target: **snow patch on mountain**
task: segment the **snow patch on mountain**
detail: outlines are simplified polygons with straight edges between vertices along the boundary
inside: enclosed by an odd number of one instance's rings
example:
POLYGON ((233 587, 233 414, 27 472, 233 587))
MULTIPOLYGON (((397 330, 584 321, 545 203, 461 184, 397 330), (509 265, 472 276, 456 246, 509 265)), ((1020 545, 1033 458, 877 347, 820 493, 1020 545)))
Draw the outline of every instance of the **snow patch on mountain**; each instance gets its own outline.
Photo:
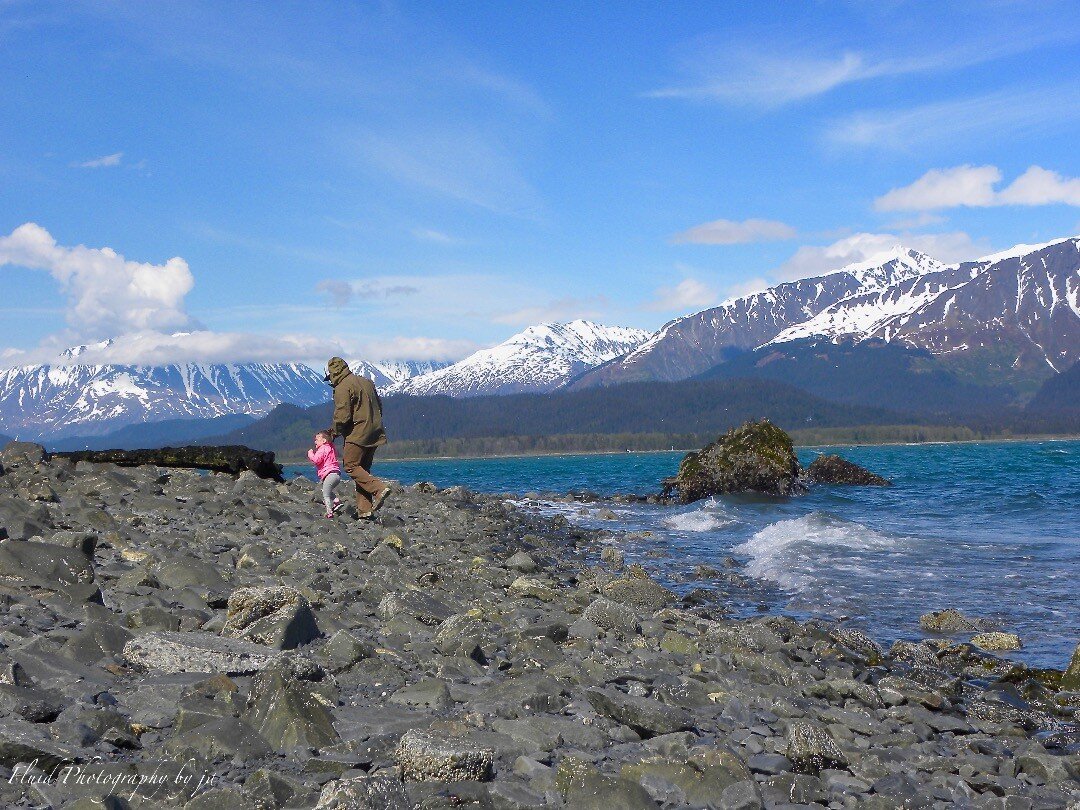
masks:
POLYGON ((1021 245, 975 261, 946 266, 894 285, 861 292, 837 302, 806 321, 783 330, 770 343, 815 337, 861 340, 878 338, 926 349, 938 355, 980 348, 1008 347, 1017 352, 1017 365, 1045 363, 1058 372, 1080 360, 1080 236, 1033 246, 1021 245))
POLYGON ((479 351, 461 361, 438 370, 407 379, 391 387, 389 391, 396 394, 466 396, 551 391, 586 370, 624 355, 650 337, 651 333, 639 329, 606 326, 583 320, 577 320, 567 323, 548 323, 530 327, 497 346, 479 351))

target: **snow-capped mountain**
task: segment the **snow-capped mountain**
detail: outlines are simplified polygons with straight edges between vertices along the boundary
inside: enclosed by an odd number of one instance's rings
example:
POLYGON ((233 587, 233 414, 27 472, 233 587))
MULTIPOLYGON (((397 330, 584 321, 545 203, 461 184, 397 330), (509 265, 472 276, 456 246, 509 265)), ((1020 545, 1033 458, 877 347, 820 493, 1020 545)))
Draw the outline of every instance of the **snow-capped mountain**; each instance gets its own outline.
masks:
MULTIPOLYGON (((211 418, 229 414, 263 415, 282 401, 307 406, 328 400, 330 391, 320 374, 304 364, 253 364, 177 364, 158 366, 112 365, 35 365, 0 371, 0 430, 26 438, 105 434, 130 424, 175 419, 211 418)), ((78 358, 79 348, 66 352, 63 361, 78 358)))
POLYGON ((389 388, 410 378, 436 371, 451 364, 447 361, 413 361, 407 360, 370 362, 365 360, 348 361, 351 370, 355 373, 367 377, 373 381, 380 390, 389 388))
POLYGON ((554 323, 532 326, 495 347, 479 351, 459 362, 438 370, 407 379, 388 389, 394 394, 469 396, 549 391, 559 387, 578 374, 631 351, 649 337, 649 332, 638 329, 604 326, 581 319, 564 324, 554 323))
POLYGON ((848 265, 823 276, 783 283, 764 291, 726 302, 716 307, 671 321, 640 346, 625 356, 583 374, 569 384, 570 390, 648 380, 674 381, 695 376, 724 361, 725 353, 733 349, 749 350, 768 342, 786 329, 805 322, 834 305, 858 293, 882 289, 941 270, 945 266, 930 256, 899 246, 871 261, 848 265))
POLYGON ((923 348, 941 356, 979 349, 1006 349, 1015 357, 1014 366, 1045 366, 1060 373, 1080 360, 1080 238, 1072 238, 1035 246, 1023 245, 979 260, 946 267, 882 288, 858 293, 828 307, 809 320, 784 330, 771 341, 776 343, 810 337, 847 338, 859 341, 875 338, 923 348))

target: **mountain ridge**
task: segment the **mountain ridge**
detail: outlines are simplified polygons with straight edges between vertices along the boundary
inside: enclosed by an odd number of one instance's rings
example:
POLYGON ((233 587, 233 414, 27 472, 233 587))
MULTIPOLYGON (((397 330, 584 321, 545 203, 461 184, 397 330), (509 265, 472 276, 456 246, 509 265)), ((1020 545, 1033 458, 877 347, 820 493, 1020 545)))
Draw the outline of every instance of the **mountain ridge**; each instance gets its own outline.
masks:
POLYGON ((651 333, 638 329, 606 326, 585 320, 577 320, 564 323, 544 323, 529 327, 496 346, 481 350, 458 362, 432 372, 409 378, 389 388, 388 393, 396 395, 431 396, 435 395, 466 396, 552 391, 587 369, 624 354, 648 338, 651 333))

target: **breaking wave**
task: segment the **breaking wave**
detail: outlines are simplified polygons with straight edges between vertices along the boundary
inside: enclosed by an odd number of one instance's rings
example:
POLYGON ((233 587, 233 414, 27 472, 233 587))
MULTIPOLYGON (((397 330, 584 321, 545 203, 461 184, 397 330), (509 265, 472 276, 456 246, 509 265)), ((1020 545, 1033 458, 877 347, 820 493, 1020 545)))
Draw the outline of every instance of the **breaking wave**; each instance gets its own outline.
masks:
POLYGON ((662 526, 673 531, 684 532, 706 532, 737 525, 742 522, 719 503, 713 500, 709 500, 694 510, 673 515, 660 521, 662 526))
POLYGON ((883 534, 857 522, 845 520, 819 510, 798 518, 779 521, 760 530, 747 541, 734 548, 734 552, 750 558, 745 571, 754 577, 771 581, 789 590, 804 591, 817 587, 822 580, 832 578, 841 572, 846 580, 853 575, 875 576, 881 561, 881 554, 895 549, 902 538, 883 534))

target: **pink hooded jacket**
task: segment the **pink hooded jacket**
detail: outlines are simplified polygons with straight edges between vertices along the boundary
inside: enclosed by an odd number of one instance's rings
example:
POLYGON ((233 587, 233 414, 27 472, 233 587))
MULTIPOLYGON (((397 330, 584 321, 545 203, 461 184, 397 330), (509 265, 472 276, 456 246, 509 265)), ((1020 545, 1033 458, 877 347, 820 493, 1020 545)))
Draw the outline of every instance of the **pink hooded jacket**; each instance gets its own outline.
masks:
POLYGON ((320 481, 331 473, 340 473, 340 467, 338 462, 334 445, 329 442, 316 449, 309 449, 307 454, 310 461, 315 465, 317 474, 320 481))

